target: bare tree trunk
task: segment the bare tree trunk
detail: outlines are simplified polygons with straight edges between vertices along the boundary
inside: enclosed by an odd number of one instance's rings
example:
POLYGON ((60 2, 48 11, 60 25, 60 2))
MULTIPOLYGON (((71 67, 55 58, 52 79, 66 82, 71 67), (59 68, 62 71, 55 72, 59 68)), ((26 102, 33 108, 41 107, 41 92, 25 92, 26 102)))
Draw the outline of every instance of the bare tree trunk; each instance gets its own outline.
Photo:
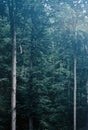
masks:
POLYGON ((33 130, 33 122, 32 118, 29 118, 29 130, 33 130))
POLYGON ((76 72, 77 59, 75 55, 74 57, 74 130, 76 130, 76 97, 77 85, 76 72))
POLYGON ((13 41, 13 48, 12 61, 12 94, 11 101, 12 115, 12 130, 16 130, 16 33, 14 30, 13 36, 14 34, 13 41))
POLYGON ((12 115, 11 114, 12 117, 12 121, 11 119, 12 123, 11 124, 12 130, 16 130, 16 29, 15 20, 15 16, 16 6, 15 8, 16 4, 15 6, 15 0, 10 0, 12 1, 8 0, 9 15, 10 21, 11 34, 12 38, 12 47, 13 45, 12 50, 12 85, 11 100, 11 109, 12 115))
POLYGON ((86 130, 88 129, 88 82, 87 80, 86 86, 87 98, 87 102, 86 100, 87 106, 86 104, 87 109, 87 112, 86 117, 87 115, 86 120, 86 130))

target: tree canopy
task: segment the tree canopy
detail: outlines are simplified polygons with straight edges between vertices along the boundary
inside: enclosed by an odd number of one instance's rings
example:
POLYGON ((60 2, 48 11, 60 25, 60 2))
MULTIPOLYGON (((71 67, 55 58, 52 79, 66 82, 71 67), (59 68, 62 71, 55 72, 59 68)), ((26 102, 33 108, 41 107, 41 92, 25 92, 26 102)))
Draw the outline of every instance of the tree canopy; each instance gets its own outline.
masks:
POLYGON ((13 56, 12 58, 13 44, 12 40, 13 36, 13 27, 16 33, 16 71, 16 78, 17 82, 16 89, 16 116, 17 120, 16 127, 17 130, 57 130, 73 130, 74 126, 74 108, 74 75, 75 77, 74 68, 74 56, 76 59, 76 93, 75 92, 76 98, 76 126, 77 130, 86 130, 88 127, 88 1, 86 0, 53 0, 15 0, 0 0, 0 130, 11 130, 11 111, 12 75, 12 64, 13 56))

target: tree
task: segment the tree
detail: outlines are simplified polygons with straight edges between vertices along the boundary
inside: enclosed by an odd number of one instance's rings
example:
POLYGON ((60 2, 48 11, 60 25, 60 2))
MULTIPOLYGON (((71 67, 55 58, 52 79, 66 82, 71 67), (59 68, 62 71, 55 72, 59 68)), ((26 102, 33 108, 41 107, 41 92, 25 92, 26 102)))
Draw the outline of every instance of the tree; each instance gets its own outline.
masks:
POLYGON ((8 0, 9 15, 10 19, 11 32, 12 40, 12 44, 13 48, 12 53, 12 91, 11 104, 12 118, 12 130, 16 130, 16 21, 15 17, 16 11, 16 4, 14 0, 10 0, 12 1, 8 0))
MULTIPOLYGON (((15 53, 15 57, 13 54, 13 59, 15 58, 13 65, 15 64, 15 80, 17 77, 17 96, 16 101, 17 107, 17 111, 18 112, 14 111, 17 117, 14 123, 15 127, 14 128, 18 130, 34 129, 44 130, 45 129, 52 130, 56 130, 60 129, 65 130, 78 129, 82 128, 86 126, 87 110, 87 93, 86 89, 88 78, 88 58, 87 53, 88 47, 87 42, 88 38, 88 23, 86 0, 71 1, 63 0, 58 1, 58 0, 53 1, 51 0, 33 0, 29 1, 21 0, 20 1, 14 0, 8 0, 8 5, 9 9, 8 11, 7 4, 7 0, 1 0, 0 3, 0 66, 0 128, 4 130, 9 130, 11 122, 10 115, 10 100, 11 82, 11 70, 12 72, 11 63, 11 54, 12 44, 15 40, 15 50, 13 49, 15 53), (17 71, 16 68, 16 54, 17 56, 17 71), (17 125, 15 123, 17 119, 17 125), (84 12, 86 8, 86 13, 84 12), (74 111, 72 110, 74 106, 74 111), (74 123, 72 122, 74 118, 74 123), (17 49, 17 55, 16 53, 17 49)), ((15 95, 16 98, 16 92, 15 95)))

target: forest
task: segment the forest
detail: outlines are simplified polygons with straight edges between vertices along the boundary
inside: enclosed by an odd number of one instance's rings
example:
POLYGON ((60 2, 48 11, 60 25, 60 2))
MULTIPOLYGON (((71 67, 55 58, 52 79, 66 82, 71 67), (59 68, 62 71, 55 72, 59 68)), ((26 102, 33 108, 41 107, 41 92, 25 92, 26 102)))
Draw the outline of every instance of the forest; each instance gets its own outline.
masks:
POLYGON ((88 130, 88 0, 0 0, 0 130, 88 130))

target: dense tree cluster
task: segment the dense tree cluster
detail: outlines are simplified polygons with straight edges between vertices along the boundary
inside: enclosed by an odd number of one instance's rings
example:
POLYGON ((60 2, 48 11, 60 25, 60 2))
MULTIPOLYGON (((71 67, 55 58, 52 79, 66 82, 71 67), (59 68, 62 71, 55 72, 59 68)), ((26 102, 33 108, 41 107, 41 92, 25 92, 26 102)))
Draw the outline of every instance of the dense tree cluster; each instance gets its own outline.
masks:
POLYGON ((88 63, 88 5, 88 1, 86 0, 48 0, 0 0, 0 130, 10 130, 11 126, 16 125, 16 129, 15 126, 12 130, 62 130, 76 130, 76 127, 78 130, 82 129, 86 130, 88 127, 88 63), (14 119, 14 114, 16 114, 16 124, 15 124, 14 119), (14 82, 15 83, 15 90, 14 87, 14 82), (12 119, 10 118, 12 114, 12 119), (14 103, 14 99, 16 102, 14 103))

